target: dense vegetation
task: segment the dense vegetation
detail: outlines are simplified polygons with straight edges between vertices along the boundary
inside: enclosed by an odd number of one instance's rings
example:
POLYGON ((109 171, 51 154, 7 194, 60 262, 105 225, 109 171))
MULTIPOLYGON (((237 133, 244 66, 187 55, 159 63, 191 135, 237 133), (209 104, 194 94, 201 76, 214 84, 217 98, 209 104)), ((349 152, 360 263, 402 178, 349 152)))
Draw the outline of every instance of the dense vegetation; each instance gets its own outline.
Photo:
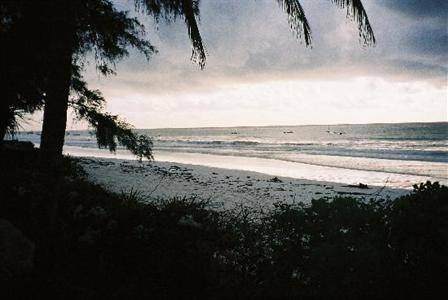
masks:
POLYGON ((270 212, 260 217, 245 209, 238 213, 220 213, 207 209, 206 203, 189 199, 175 199, 144 203, 135 192, 121 195, 111 193, 85 180, 75 161, 67 158, 49 169, 39 165, 37 150, 18 143, 16 149, 10 145, 1 152, 0 220, 7 220, 20 230, 35 245, 32 265, 21 266, 0 258, 0 277, 3 284, 2 296, 47 299, 57 297, 63 299, 360 299, 430 299, 441 298, 439 292, 446 286, 448 242, 448 188, 434 183, 419 184, 409 195, 394 200, 380 199, 368 202, 349 198, 317 199, 310 204, 279 204, 270 212))

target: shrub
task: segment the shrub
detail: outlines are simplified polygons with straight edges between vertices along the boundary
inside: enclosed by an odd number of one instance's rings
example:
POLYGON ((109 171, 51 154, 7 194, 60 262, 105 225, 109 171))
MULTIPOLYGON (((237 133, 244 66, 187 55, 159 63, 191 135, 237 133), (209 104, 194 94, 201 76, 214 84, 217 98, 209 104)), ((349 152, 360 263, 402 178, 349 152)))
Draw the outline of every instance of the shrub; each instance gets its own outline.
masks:
POLYGON ((128 298, 174 299, 407 299, 435 298, 443 287, 448 268, 445 257, 448 252, 448 188, 437 183, 427 183, 416 186, 412 193, 394 200, 382 199, 367 201, 350 198, 316 199, 308 205, 277 203, 273 210, 263 214, 244 207, 238 212, 216 212, 207 208, 207 203, 193 198, 177 198, 166 200, 142 199, 137 192, 115 194, 85 180, 74 160, 66 159, 56 168, 49 169, 38 165, 37 151, 28 149, 3 150, 1 161, 0 217, 9 220, 36 244, 34 269, 13 278, 3 278, 10 294, 19 297, 39 295, 69 299, 128 298))

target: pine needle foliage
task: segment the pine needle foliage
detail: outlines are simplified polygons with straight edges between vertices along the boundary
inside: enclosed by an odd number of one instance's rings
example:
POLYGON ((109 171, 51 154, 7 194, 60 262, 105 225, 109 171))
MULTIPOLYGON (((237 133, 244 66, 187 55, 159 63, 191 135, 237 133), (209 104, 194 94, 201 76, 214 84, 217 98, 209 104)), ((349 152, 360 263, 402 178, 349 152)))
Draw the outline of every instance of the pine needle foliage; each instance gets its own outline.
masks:
POLYGON ((370 22, 361 0, 330 0, 334 3, 339 7, 347 9, 347 17, 353 20, 357 23, 358 27, 359 35, 360 39, 365 45, 369 46, 374 45, 376 41, 373 30, 370 24, 370 22))
MULTIPOLYGON (((340 8, 347 10, 347 17, 356 22, 358 26, 359 36, 362 43, 367 46, 371 46, 375 44, 376 40, 366 12, 362 3, 361 0, 330 0, 340 8)), ((299 0, 276 0, 279 5, 287 15, 290 26, 297 38, 303 40, 306 46, 310 46, 312 42, 312 34, 310 26, 299 0)))
POLYGON ((199 19, 199 11, 200 0, 172 0, 168 1, 154 0, 135 0, 135 6, 136 10, 152 16, 158 23, 161 18, 169 22, 177 20, 179 18, 183 18, 185 23, 190 40, 192 44, 192 50, 191 59, 193 62, 198 64, 202 70, 205 66, 207 53, 200 33, 197 19, 199 19))
POLYGON ((153 144, 151 139, 147 136, 138 134, 134 131, 132 126, 115 115, 104 112, 104 105, 106 101, 99 90, 92 90, 88 89, 86 82, 76 76, 72 81, 72 97, 69 104, 74 110, 78 119, 87 121, 90 126, 93 130, 99 148, 106 148, 113 152, 117 151, 117 146, 120 145, 132 152, 140 161, 144 158, 149 160, 153 160, 152 148, 153 144))
POLYGON ((278 4, 284 11, 288 16, 288 21, 292 30, 295 34, 298 39, 303 39, 307 46, 311 45, 312 40, 311 37, 311 29, 307 19, 304 11, 300 3, 300 1, 296 0, 277 0, 278 4))

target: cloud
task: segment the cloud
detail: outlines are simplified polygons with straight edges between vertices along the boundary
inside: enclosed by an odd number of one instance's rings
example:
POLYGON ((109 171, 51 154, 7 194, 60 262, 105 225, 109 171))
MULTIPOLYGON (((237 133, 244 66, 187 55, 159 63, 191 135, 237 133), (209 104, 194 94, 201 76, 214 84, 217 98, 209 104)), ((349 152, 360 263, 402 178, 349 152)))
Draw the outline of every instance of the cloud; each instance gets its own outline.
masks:
POLYGON ((294 37, 289 27, 286 16, 273 0, 255 1, 203 1, 201 6, 201 21, 200 28, 209 55, 205 71, 198 73, 198 68, 189 60, 191 47, 182 19, 170 24, 160 23, 157 31, 150 27, 149 38, 159 51, 147 64, 142 57, 134 53, 118 67, 118 73, 123 75, 123 84, 141 85, 144 81, 156 91, 161 87, 171 85, 174 90, 181 90, 185 88, 200 88, 201 82, 213 85, 210 79, 223 80, 249 80, 262 77, 277 76, 282 73, 288 76, 299 77, 303 74, 311 73, 324 75, 325 69, 332 70, 338 67, 343 74, 346 66, 350 64, 350 71, 363 75, 374 75, 372 71, 379 72, 378 76, 384 76, 400 74, 400 77, 414 77, 418 79, 440 77, 448 52, 446 28, 431 18, 446 14, 446 2, 437 0, 423 1, 406 0, 398 1, 363 0, 376 34, 378 42, 375 48, 364 48, 359 44, 356 25, 352 22, 346 20, 344 11, 338 9, 328 1, 302 1, 313 30, 313 49, 307 48, 294 37), (402 16, 402 14, 413 16, 422 15, 429 20, 423 21, 402 16), (397 16, 393 14, 397 11, 401 13, 397 16), (186 87, 185 81, 191 81, 186 87))
POLYGON ((394 10, 399 13, 415 18, 437 18, 442 19, 446 22, 448 15, 448 2, 444 0, 395 0, 393 1, 389 0, 380 0, 381 4, 390 9, 394 10))
MULTIPOLYGON (((268 103, 260 100, 258 111, 231 91, 238 87, 258 87, 282 82, 323 81, 335 81, 341 86, 361 78, 370 78, 371 83, 380 78, 393 86, 394 82, 420 85, 423 81, 431 86, 432 99, 440 98, 434 107, 441 108, 446 101, 446 84, 448 53, 446 26, 447 1, 387 0, 363 0, 377 39, 376 47, 363 47, 359 41, 356 23, 346 18, 346 12, 325 0, 302 0, 313 34, 313 46, 309 48, 295 38, 289 26, 287 17, 274 0, 229 0, 225 1, 201 0, 200 30, 208 53, 206 69, 202 71, 190 61, 191 47, 184 21, 180 20, 168 24, 163 22, 157 25, 147 19, 143 20, 148 26, 148 37, 160 52, 146 62, 144 57, 132 51, 130 57, 117 65, 117 76, 99 80, 97 74, 90 68, 86 75, 91 86, 102 90, 109 100, 109 108, 114 112, 130 116, 129 121, 137 120, 138 126, 144 126, 144 118, 138 116, 144 110, 153 107, 166 113, 164 104, 172 110, 196 111, 189 117, 176 115, 183 119, 182 126, 187 126, 188 119, 199 118, 198 114, 208 112, 200 107, 208 107, 210 113, 220 115, 219 121, 225 119, 217 110, 225 108, 209 103, 227 103, 227 99, 233 97, 245 104, 240 107, 232 104, 232 110, 249 113, 251 109, 273 122, 276 117, 268 116, 268 103)), ((407 89, 394 89, 386 85, 380 85, 399 93, 400 101, 393 111, 400 111, 399 107, 408 98, 417 101, 415 96, 405 96, 407 89)), ((380 91, 371 96, 358 98, 359 103, 373 105, 382 101, 380 91)), ((326 95, 341 93, 337 85, 325 85, 329 90, 326 95)), ((281 93, 279 101, 289 101, 286 93, 281 93)), ((309 100, 305 96, 301 101, 304 106, 309 100)), ((174 118, 168 126, 176 126, 174 118)), ((120 0, 124 9, 127 1, 120 0)), ((316 89, 306 91, 314 95, 316 89)), ((370 85, 360 85, 367 90, 370 85)), ((255 122, 260 124, 262 117, 255 122)))

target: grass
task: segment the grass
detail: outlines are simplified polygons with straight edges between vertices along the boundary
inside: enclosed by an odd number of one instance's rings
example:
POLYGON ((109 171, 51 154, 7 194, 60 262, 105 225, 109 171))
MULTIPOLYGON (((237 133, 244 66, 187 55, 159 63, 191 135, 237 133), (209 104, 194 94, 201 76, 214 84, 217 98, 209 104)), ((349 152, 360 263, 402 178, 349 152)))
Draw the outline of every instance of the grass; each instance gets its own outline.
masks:
POLYGON ((178 198, 157 202, 143 201, 138 193, 115 194, 85 180, 82 170, 71 160, 66 158, 57 166, 50 169, 39 165, 37 149, 16 147, 1 152, 0 218, 8 220, 23 232, 35 245, 34 266, 29 269, 7 270, 0 264, 0 279, 4 285, 2 294, 18 298, 108 299, 391 299, 409 299, 436 298, 445 285, 448 267, 446 256, 448 252, 448 188, 434 183, 419 184, 409 195, 394 200, 380 199, 368 202, 346 197, 338 197, 330 200, 316 199, 310 205, 277 203, 273 210, 255 221, 249 209, 237 214, 228 212, 220 213, 207 209, 207 204, 192 198, 178 198))

